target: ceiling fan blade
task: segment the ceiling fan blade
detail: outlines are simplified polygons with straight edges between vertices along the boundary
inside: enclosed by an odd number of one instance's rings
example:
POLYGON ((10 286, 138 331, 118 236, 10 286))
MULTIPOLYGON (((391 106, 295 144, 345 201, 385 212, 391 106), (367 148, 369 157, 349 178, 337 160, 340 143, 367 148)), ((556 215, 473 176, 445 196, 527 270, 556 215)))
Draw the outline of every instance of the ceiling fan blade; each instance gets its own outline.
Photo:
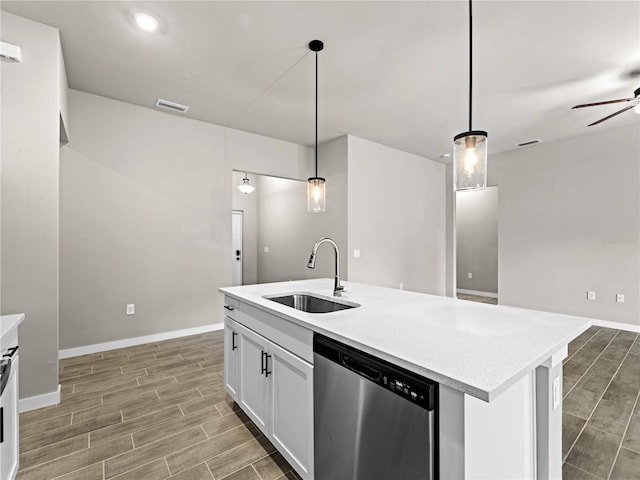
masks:
POLYGON ((622 113, 635 107, 635 105, 630 105, 618 111, 599 120, 595 122, 588 125, 589 126, 591 126, 596 125, 609 119, 622 113))
POLYGON ((572 107, 572 109, 579 108, 595 106, 610 104, 615 103, 620 103, 632 101, 636 100, 640 100, 640 98, 636 97, 632 98, 631 98, 612 100, 599 102, 577 105, 572 107))

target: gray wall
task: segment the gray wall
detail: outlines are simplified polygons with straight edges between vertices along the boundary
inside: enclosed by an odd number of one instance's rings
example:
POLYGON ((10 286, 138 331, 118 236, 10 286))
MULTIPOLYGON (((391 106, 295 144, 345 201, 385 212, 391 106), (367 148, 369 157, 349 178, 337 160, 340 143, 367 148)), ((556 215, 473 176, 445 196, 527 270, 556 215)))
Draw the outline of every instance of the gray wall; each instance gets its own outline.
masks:
POLYGON ((23 55, 22 63, 0 63, 2 82, 1 101, 2 107, 1 130, 1 314, 26 313, 26 319, 20 328, 21 354, 20 397, 24 398, 58 391, 58 185, 61 96, 66 92, 62 71, 58 30, 2 11, 2 41, 20 45, 23 55))
POLYGON ((60 213, 61 239, 60 346, 65 349, 139 336, 219 323, 223 296, 216 290, 231 283, 231 252, 232 168, 262 164, 265 173, 272 173, 269 166, 273 159, 274 171, 284 170, 289 163, 292 170, 304 174, 301 165, 308 161, 308 149, 284 142, 242 132, 72 90, 70 100, 71 141, 64 149, 61 164, 60 213), (126 303, 136 303, 136 315, 125 316, 126 303))
POLYGON ((329 245, 320 246, 315 270, 306 267, 313 244, 322 237, 329 237, 335 240, 341 250, 341 277, 347 280, 347 221, 346 217, 347 205, 346 136, 321 144, 319 148, 319 175, 326 178, 326 192, 327 196, 326 213, 309 213, 306 209, 306 182, 260 176, 258 186, 258 283, 313 278, 334 278, 334 253, 329 245), (264 253, 264 246, 269 246, 269 253, 264 253))
POLYGON ((500 185, 499 226, 499 303, 561 313, 581 315, 597 319, 640 325, 640 245, 639 234, 640 212, 640 129, 635 125, 595 131, 590 135, 537 145, 529 148, 491 156, 489 160, 489 183, 500 185), (587 290, 596 291, 597 301, 587 301, 587 290), (615 303, 616 292, 625 294, 625 303, 615 303))
POLYGON ((445 222, 445 166, 434 161, 355 137, 348 136, 348 162, 349 278, 354 281, 396 288, 402 283, 407 290, 444 295, 446 271, 445 222), (361 258, 353 258, 353 249, 361 249, 361 258))
POLYGON ((498 208, 499 186, 493 186, 483 190, 457 192, 456 205, 457 270, 457 288, 462 289, 498 294, 498 208), (468 273, 472 273, 472 279, 468 279, 468 273))
MULTIPOLYGON (((233 179, 231 187, 232 195, 232 210, 243 210, 243 253, 242 257, 243 267, 243 284, 247 285, 257 283, 257 203, 258 191, 254 190, 251 194, 244 194, 238 190, 237 186, 242 184, 245 173, 234 171, 232 177, 233 179)), ((252 173, 249 173, 250 184, 256 187, 258 180, 258 176, 252 173)))

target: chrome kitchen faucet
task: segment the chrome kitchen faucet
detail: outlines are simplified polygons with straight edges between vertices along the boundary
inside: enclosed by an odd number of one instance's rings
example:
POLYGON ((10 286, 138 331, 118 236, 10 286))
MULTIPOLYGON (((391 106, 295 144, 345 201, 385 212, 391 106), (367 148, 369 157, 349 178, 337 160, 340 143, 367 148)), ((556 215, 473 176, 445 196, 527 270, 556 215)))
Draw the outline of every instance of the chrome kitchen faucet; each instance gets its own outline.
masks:
POLYGON ((346 289, 340 285, 340 274, 339 272, 340 256, 338 245, 331 238, 325 237, 316 242, 314 246, 308 262, 307 267, 311 269, 315 268, 316 257, 317 251, 320 245, 324 243, 329 243, 333 246, 335 254, 335 271, 334 288, 333 295, 339 298, 346 289))

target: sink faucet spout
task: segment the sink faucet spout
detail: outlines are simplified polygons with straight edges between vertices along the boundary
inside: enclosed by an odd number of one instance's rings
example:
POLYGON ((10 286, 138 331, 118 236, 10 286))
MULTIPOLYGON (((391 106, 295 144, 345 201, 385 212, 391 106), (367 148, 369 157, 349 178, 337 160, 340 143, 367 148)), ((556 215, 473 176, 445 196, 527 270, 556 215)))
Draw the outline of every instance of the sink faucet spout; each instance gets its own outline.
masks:
POLYGON ((307 266, 307 267, 311 269, 315 268, 316 258, 317 252, 320 245, 324 243, 328 243, 332 245, 335 253, 335 267, 334 288, 333 295, 338 297, 341 296, 345 289, 340 283, 340 271, 339 273, 340 255, 338 245, 331 238, 325 237, 314 244, 307 266))

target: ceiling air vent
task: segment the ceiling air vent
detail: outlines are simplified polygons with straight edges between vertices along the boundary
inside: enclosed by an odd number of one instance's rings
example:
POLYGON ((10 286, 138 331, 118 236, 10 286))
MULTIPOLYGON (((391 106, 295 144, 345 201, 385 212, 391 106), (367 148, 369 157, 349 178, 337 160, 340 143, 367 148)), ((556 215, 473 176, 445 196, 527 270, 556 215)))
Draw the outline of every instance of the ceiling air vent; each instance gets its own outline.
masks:
POLYGON ((520 148, 536 144, 541 143, 541 140, 539 139, 536 139, 528 141, 524 142, 518 143, 515 145, 520 148))
POLYGON ((182 113, 186 113, 190 106, 187 106, 161 99, 157 99, 156 106, 170 110, 176 112, 182 113))

